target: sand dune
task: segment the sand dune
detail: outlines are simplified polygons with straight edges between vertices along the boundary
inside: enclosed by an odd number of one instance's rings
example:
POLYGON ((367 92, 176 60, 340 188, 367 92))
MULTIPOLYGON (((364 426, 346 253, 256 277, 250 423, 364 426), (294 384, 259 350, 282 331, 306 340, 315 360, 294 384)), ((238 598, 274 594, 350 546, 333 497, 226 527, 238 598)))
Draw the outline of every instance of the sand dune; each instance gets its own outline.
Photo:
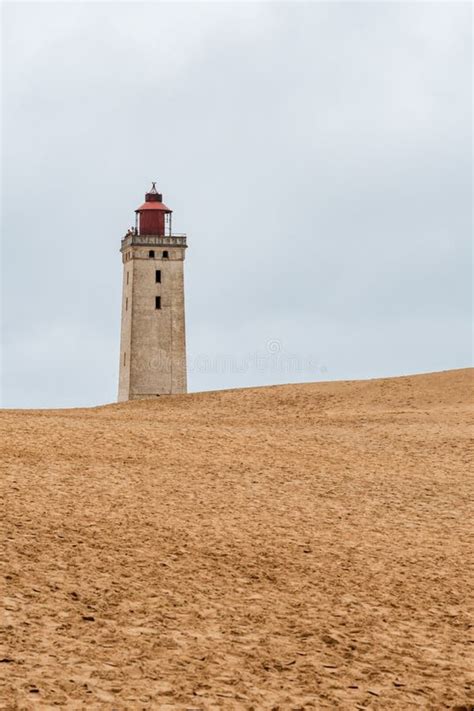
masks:
POLYGON ((2 634, 0 709, 59 708, 76 709, 245 710, 471 708, 474 630, 468 615, 472 553, 468 443, 471 406, 471 371, 459 371, 385 380, 294 385, 178 396, 91 409, 0 412, 5 509, 2 523, 6 552, 2 557, 5 591, 2 634))

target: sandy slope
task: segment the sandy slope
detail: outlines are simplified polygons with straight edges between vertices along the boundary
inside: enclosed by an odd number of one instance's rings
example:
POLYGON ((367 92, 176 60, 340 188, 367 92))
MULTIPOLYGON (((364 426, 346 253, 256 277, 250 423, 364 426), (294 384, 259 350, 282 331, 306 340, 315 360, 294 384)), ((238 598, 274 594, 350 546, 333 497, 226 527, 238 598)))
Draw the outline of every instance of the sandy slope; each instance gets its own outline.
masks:
POLYGON ((455 371, 423 376, 365 382, 310 384, 198 394, 85 410, 53 411, 3 411, 0 416, 6 509, 3 524, 7 546, 2 561, 6 591, 2 628, 6 641, 2 654, 0 708, 135 709, 183 710, 188 709, 349 709, 470 708, 469 665, 473 661, 474 631, 468 617, 470 541, 468 448, 471 372, 455 371))

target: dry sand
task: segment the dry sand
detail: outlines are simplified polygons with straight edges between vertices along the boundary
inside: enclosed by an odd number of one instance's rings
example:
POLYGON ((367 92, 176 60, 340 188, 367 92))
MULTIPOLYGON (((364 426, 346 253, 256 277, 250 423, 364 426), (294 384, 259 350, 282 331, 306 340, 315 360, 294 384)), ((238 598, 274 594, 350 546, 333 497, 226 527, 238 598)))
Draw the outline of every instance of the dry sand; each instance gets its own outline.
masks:
POLYGON ((2 559, 6 595, 2 628, 6 643, 1 655, 1 708, 134 709, 182 710, 239 709, 470 709, 473 698, 469 686, 474 634, 468 615, 471 522, 468 455, 471 372, 462 370, 397 379, 297 385, 197 394, 88 409, 45 411, 3 411, 0 416, 6 509, 3 521, 6 552, 2 559))

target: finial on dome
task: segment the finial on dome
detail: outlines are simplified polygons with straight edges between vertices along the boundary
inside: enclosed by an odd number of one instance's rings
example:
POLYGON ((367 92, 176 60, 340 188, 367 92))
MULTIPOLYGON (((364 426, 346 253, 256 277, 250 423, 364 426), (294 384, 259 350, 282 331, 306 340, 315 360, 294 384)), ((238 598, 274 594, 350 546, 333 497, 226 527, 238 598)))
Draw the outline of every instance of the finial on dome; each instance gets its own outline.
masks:
POLYGON ((152 182, 152 186, 150 190, 146 193, 145 198, 146 202, 162 202, 162 195, 157 191, 156 186, 156 182, 152 182))

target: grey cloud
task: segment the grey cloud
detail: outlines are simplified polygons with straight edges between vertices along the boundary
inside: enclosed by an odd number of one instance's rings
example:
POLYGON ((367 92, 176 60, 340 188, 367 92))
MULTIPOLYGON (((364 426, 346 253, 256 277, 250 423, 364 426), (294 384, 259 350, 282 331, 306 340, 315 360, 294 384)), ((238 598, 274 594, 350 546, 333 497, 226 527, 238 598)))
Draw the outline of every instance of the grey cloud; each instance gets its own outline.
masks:
POLYGON ((189 364, 238 357, 249 360, 248 369, 191 367, 190 385, 193 390, 325 378, 367 377, 466 366, 470 361, 471 115, 471 6, 459 3, 352 3, 54 4, 7 4, 4 9, 3 174, 3 327, 3 401, 6 406, 56 406, 96 404, 114 399, 117 378, 121 273, 119 242, 152 179, 157 181, 174 213, 174 228, 189 234, 186 279, 189 364), (274 339, 284 352, 319 361, 319 367, 284 371, 270 364, 264 370, 251 366, 252 357, 274 339))

